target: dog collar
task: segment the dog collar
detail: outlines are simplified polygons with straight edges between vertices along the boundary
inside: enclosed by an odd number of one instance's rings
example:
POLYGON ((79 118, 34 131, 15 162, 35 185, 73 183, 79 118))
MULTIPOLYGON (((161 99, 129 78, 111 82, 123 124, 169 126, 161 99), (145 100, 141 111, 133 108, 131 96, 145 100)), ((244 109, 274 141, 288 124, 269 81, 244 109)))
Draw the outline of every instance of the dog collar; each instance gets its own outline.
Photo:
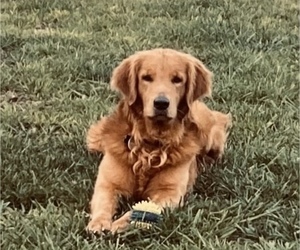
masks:
POLYGON ((124 139, 124 142, 127 146, 130 151, 133 149, 134 145, 134 141, 132 136, 130 135, 126 135, 124 139))

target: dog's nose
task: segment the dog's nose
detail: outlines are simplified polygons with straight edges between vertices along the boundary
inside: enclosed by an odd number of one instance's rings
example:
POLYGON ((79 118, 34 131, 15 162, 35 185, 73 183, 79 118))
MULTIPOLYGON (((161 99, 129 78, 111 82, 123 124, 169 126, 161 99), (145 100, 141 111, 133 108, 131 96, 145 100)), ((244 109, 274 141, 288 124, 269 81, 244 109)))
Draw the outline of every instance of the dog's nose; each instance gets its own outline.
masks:
POLYGON ((158 96, 158 97, 154 99, 154 107, 158 110, 166 110, 169 106, 169 102, 168 98, 167 98, 163 96, 158 96))

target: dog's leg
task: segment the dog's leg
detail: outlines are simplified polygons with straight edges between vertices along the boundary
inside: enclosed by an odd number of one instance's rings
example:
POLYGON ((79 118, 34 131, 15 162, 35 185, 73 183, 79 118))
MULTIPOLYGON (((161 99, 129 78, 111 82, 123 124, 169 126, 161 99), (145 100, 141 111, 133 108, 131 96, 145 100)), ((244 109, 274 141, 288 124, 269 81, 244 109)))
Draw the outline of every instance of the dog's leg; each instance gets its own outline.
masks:
POLYGON ((212 111, 215 118, 215 123, 214 125, 211 129, 209 136, 209 142, 206 149, 207 153, 207 159, 211 159, 212 163, 222 158, 226 144, 228 133, 228 131, 232 125, 231 126, 232 121, 231 114, 224 114, 220 112, 216 111, 212 111))
POLYGON ((193 163, 194 159, 189 162, 180 166, 167 168, 158 173, 150 182, 143 196, 144 199, 149 199, 155 203, 163 208, 168 207, 174 208, 180 206, 182 206, 184 201, 184 197, 187 193, 190 179, 190 175, 189 170, 191 164, 193 163))
POLYGON ((91 220, 87 226, 87 230, 94 232, 100 232, 106 230, 111 230, 112 218, 115 212, 117 204, 117 199, 116 182, 118 181, 118 177, 114 179, 113 172, 111 168, 116 166, 113 158, 105 154, 99 167, 98 174, 91 203, 91 220))

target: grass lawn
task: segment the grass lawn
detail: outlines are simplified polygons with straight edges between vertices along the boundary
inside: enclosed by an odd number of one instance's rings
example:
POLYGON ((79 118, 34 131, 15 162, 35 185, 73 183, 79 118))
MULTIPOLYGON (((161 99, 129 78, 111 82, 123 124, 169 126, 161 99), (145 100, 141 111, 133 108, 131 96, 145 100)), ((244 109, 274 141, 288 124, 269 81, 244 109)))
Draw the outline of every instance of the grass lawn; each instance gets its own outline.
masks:
POLYGON ((2 0, 0 4, 1 12, 1 91, 0 95, 1 137, 1 249, 11 250, 36 249, 189 249, 295 249, 299 247, 299 72, 298 3, 294 0, 187 0, 183 1, 157 0, 86 0, 2 0), (210 107, 233 114, 234 122, 224 160, 199 177, 193 194, 185 207, 165 214, 163 223, 158 228, 145 232, 131 230, 117 236, 107 235, 102 237, 88 236, 84 229, 88 219, 88 203, 91 197, 100 156, 88 154, 85 147, 85 135, 87 127, 100 116, 108 113, 116 102, 116 94, 110 91, 108 84, 112 70, 122 59, 136 51, 156 47, 169 47, 190 53, 202 60, 214 73, 213 99, 206 101, 210 107))

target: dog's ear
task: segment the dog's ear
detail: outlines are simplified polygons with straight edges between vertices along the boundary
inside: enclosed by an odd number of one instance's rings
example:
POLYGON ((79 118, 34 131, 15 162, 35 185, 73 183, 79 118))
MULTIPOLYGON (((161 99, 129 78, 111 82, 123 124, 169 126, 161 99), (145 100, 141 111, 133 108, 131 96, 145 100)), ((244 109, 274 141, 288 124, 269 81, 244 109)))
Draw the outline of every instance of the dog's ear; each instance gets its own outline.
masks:
POLYGON ((208 97, 212 96, 211 95, 212 83, 212 78, 213 74, 207 69, 201 61, 191 56, 188 56, 188 75, 186 97, 188 106, 190 107, 193 102, 199 98, 208 97))
POLYGON ((120 65, 115 68, 112 74, 111 83, 110 83, 113 90, 115 90, 120 91, 127 100, 129 105, 132 105, 135 101, 137 97, 137 91, 136 87, 138 79, 138 66, 139 64, 137 59, 139 59, 134 55, 133 55, 122 61, 120 65))

